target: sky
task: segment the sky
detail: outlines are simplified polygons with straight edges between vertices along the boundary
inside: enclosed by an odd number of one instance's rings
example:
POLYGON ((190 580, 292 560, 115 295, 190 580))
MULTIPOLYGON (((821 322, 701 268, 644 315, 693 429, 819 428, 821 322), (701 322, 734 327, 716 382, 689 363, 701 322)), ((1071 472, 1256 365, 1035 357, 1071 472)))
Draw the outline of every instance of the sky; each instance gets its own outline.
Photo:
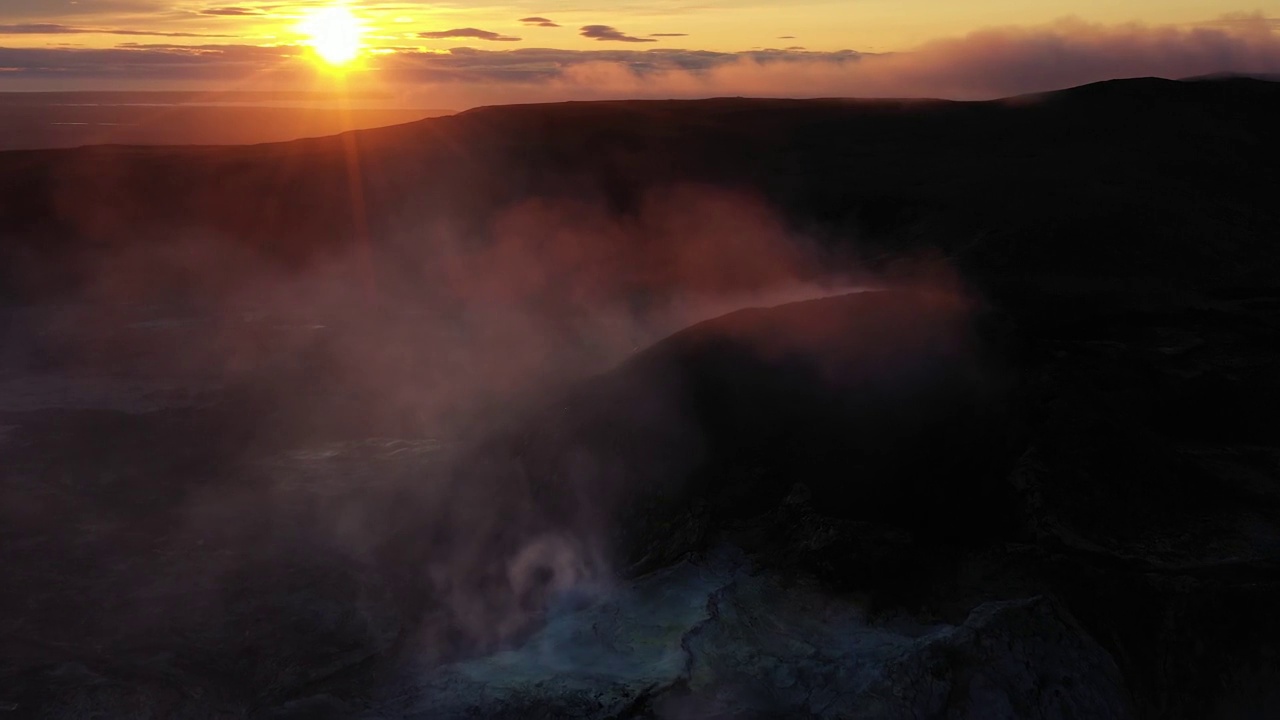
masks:
POLYGON ((1028 4, 991 0, 797 0, 785 5, 773 0, 625 0, 610 4, 576 0, 455 0, 439 2, 301 0, 254 2, 230 0, 0 0, 0 90, 220 89, 261 90, 351 87, 394 93, 400 103, 437 107, 543 100, 724 95, 990 97, 1053 89, 1106 78, 1153 75, 1175 77, 1222 72, 1280 73, 1280 0, 1258 0, 1235 8, 1219 0, 1045 0, 1028 4), (337 68, 319 59, 305 30, 309 15, 343 3, 361 26, 361 57, 337 68))

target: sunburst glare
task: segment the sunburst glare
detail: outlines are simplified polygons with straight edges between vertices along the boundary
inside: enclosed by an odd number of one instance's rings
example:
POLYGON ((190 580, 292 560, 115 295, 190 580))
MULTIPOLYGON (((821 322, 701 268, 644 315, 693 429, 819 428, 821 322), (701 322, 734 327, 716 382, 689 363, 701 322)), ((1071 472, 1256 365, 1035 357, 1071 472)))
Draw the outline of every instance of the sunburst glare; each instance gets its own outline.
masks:
POLYGON ((330 6, 311 11, 299 26, 299 31, 307 37, 307 44, 314 52, 318 59, 330 66, 340 68, 349 65, 359 57, 363 49, 363 29, 361 21, 347 8, 342 6, 330 6))

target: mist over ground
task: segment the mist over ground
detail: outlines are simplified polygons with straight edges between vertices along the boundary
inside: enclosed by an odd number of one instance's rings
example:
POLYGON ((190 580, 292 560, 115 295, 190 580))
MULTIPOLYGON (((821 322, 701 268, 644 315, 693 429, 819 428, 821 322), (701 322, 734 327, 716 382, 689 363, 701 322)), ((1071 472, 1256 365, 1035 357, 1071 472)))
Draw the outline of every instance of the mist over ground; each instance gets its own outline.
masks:
POLYGON ((532 713, 603 718, 959 716, 1226 717, 1274 708, 1276 496, 1275 209, 1275 85, 1244 79, 1174 82, 1146 79, 988 103, 731 100, 490 108, 383 130, 251 148, 107 148, 0 154, 3 320, 0 350, 0 558, 16 589, 0 594, 0 703, 20 717, 529 717, 532 713))
MULTIPOLYGON (((111 657, 159 637, 211 636, 209 653, 237 647, 223 633, 247 611, 221 605, 226 594, 271 597, 269 570, 303 561, 324 573, 385 574, 374 586, 389 596, 355 601, 373 627, 312 628, 319 633, 355 633, 356 652, 382 649, 395 637, 416 653, 442 661, 494 650, 530 632, 552 594, 612 584, 620 573, 598 526, 611 516, 602 497, 569 525, 556 524, 498 455, 475 454, 470 448, 520 423, 578 383, 609 370, 676 330, 732 311, 860 291, 874 281, 852 266, 831 265, 812 243, 782 226, 766 203, 748 194, 690 185, 661 192, 637 215, 621 221, 588 201, 524 202, 499 215, 486 239, 438 233, 424 243, 420 227, 320 258, 301 269, 273 270, 251 254, 199 233, 166 239, 163 252, 126 250, 97 257, 89 285, 58 302, 7 307, 0 412, 18 420, 5 444, 11 467, 7 521, 39 532, 54 546, 24 550, 35 566, 10 557, 28 590, 11 599, 66 593, 60 566, 42 566, 37 557, 87 554, 95 569, 77 582, 133 588, 119 604, 102 604, 65 628, 65 644, 94 643, 111 657), (105 503, 63 495, 50 474, 91 472, 101 467, 105 503), (31 498, 24 469, 43 479, 51 493, 31 498), (43 438, 44 417, 69 429, 43 438)), ((231 683, 295 683, 291 663, 312 663, 305 636, 286 641, 273 635, 264 661, 232 669, 231 683)), ((22 653, 43 654, 44 632, 13 637, 22 653)), ((303 606, 251 610, 274 623, 303 606)), ((657 398, 668 391, 659 377, 633 391, 657 398)), ((49 601, 40 614, 51 621, 67 610, 49 601)), ((305 677, 324 678, 324 655, 305 677)), ((190 641, 178 640, 177 652, 190 657, 190 641)), ((604 478, 583 477, 588 486, 604 487, 604 478)), ((663 425, 681 426, 678 410, 663 425)))

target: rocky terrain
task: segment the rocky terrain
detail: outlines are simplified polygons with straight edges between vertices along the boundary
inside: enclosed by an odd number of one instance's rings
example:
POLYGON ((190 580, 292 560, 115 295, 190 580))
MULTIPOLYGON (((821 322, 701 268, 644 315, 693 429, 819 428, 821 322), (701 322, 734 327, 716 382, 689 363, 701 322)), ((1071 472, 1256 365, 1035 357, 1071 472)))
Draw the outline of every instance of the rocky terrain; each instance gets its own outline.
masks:
POLYGON ((1265 82, 1122 82, 997 103, 747 102, 592 104, 491 109, 343 138, 250 149, 116 149, 0 154, 0 241, 7 260, 0 384, 0 717, 561 718, 1267 718, 1280 713, 1280 415, 1280 293, 1275 282, 1280 146, 1265 130, 1280 112, 1280 90, 1265 82), (344 143, 360 149, 359 205, 352 204, 344 143))

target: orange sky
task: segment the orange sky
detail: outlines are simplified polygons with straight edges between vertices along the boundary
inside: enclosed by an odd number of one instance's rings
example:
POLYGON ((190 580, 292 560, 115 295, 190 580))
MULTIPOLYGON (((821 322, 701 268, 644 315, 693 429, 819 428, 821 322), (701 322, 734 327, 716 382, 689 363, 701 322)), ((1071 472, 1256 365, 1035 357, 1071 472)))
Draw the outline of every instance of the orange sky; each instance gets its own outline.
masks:
MULTIPOLYGON (((769 65, 778 60, 833 63, 846 68, 853 54, 917 53, 988 34, 982 47, 994 52, 991 31, 1025 41, 1030 33, 1080 45, 1079 52, 1097 54, 1079 61, 1105 76, 1105 63, 1114 61, 1117 75, 1144 70, 1151 54, 1175 56, 1169 71, 1272 71, 1270 47, 1280 29, 1280 0, 1253 0, 1249 6, 1229 7, 1216 0, 1054 0, 1016 4, 1002 0, 801 0, 784 5, 771 0, 631 0, 594 6, 574 0, 534 0, 421 2, 355 0, 346 4, 363 28, 363 61, 349 70, 367 84, 488 82, 521 85, 563 80, 583 65, 618 80, 605 65, 620 65, 641 79, 659 73, 716 71, 741 61, 769 65), (1136 31, 1150 48, 1143 58, 1122 47, 1096 47, 1101 38, 1120 43, 1136 31), (1203 30, 1249 45, 1226 52, 1202 35, 1203 30), (1197 46, 1195 58, 1176 54, 1178 43, 1197 46)), ((234 0, 4 0, 0 10, 0 89, 162 88, 297 84, 305 66, 321 79, 299 23, 318 8, 336 4, 325 0, 238 2, 234 0)))
MULTIPOLYGON (((819 52, 844 49, 867 51, 903 50, 934 38, 961 34, 980 28, 1009 25, 1036 25, 1067 17, 1105 23, 1187 24, 1208 21, 1235 10, 1280 18, 1280 0, 1254 0, 1250 6, 1231 7, 1214 0, 1051 0, 1017 4, 1002 0, 802 0, 785 4, 766 0, 634 0, 591 7, 575 0, 510 0, 504 3, 469 0, 427 3, 365 0, 344 3, 367 22, 371 43, 437 49, 478 42, 474 39, 429 40, 418 37, 418 33, 473 28, 512 38, 527 46, 585 49, 599 46, 599 41, 580 35, 579 27, 604 24, 639 39, 667 32, 684 36, 655 38, 665 46, 730 51, 798 44, 819 52), (520 22, 525 17, 545 17, 561 27, 542 27, 520 22), (782 36, 793 36, 797 42, 778 44, 782 36)), ((184 41, 212 40, 268 44, 300 41, 295 26, 308 9, 333 2, 237 2, 230 0, 6 0, 0 11, 0 24, 15 26, 59 26, 83 30, 201 34, 227 36, 214 38, 184 37, 184 41)), ((14 48, 68 43, 92 47, 120 45, 121 35, 86 32, 71 38, 59 33, 43 34, 33 31, 4 34, 0 44, 14 48)))

